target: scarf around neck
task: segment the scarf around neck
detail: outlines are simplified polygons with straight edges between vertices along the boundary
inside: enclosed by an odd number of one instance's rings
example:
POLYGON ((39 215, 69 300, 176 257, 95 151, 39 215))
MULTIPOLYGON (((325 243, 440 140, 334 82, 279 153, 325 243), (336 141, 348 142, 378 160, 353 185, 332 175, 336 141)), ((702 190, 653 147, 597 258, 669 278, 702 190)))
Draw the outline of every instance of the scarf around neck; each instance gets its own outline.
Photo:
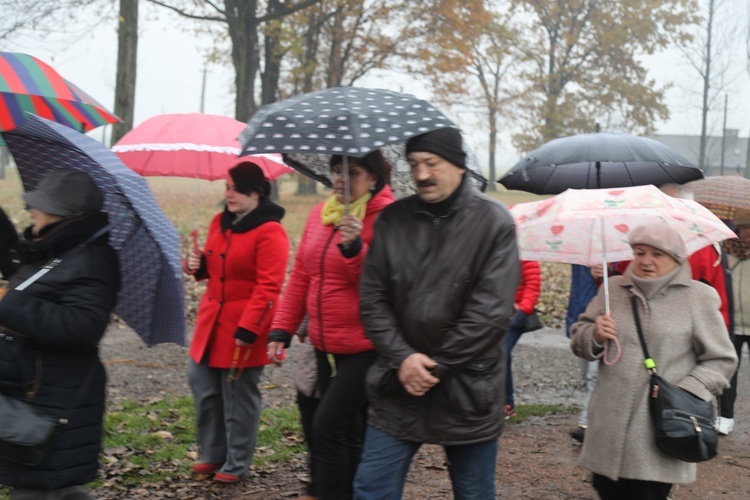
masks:
POLYGON ((667 285, 668 285, 679 272, 682 266, 680 263, 676 267, 666 274, 656 278, 646 279, 636 276, 633 271, 633 265, 627 267, 626 274, 630 274, 630 277, 635 285, 644 295, 647 299, 651 299, 667 285))
POLYGON ((735 257, 739 260, 745 260, 750 258, 750 243, 737 238, 737 239, 724 240, 723 245, 727 253, 735 257))
MULTIPOLYGON (((345 204, 339 201, 334 192, 329 199, 325 201, 321 211, 321 218, 324 225, 333 225, 337 227, 340 225, 342 219, 345 214, 345 204)), ((373 195, 369 192, 349 204, 349 213, 355 216, 362 222, 366 215, 367 204, 373 195)))

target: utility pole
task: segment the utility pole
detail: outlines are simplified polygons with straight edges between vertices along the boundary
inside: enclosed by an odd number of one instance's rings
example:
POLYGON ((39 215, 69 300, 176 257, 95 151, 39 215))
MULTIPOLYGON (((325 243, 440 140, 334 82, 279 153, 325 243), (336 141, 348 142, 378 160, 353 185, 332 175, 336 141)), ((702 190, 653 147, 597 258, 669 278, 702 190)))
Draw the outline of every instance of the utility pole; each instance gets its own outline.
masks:
POLYGON ((723 177, 724 174, 725 147, 726 139, 727 116, 728 98, 728 94, 725 94, 725 105, 724 112, 723 129, 721 145, 721 159, 720 172, 723 177))
POLYGON ((205 65, 203 71, 202 86, 200 100, 200 104, 199 109, 200 113, 204 113, 205 105, 205 94, 207 74, 207 68, 205 65))

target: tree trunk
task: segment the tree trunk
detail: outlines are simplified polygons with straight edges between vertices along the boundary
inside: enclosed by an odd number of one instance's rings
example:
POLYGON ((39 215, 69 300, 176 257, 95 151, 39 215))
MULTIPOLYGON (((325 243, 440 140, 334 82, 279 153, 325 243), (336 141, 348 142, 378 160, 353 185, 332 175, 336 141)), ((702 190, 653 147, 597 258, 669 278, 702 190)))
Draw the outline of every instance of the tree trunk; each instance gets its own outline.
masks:
POLYGON ((489 177, 486 191, 493 192, 497 192, 498 190, 496 186, 496 158, 497 130, 496 119, 498 111, 495 104, 491 104, 489 111, 489 125, 490 129, 489 138, 489 177))
MULTIPOLYGON (((320 31, 319 33, 319 20, 318 9, 314 9, 316 11, 309 16, 308 27, 305 37, 304 67, 303 84, 303 92, 307 93, 313 91, 314 76, 317 63, 316 58, 318 52, 320 31)), ((302 174, 297 174, 298 183, 296 193, 298 195, 312 195, 317 194, 317 190, 316 181, 302 174)))
POLYGON ((118 53, 114 111, 116 115, 123 119, 123 122, 114 124, 111 139, 111 144, 115 143, 134 127, 134 117, 137 59, 138 31, 138 0, 120 0, 118 35, 118 53))
POLYGON ((712 63, 712 34, 714 11, 714 0, 710 0, 708 6, 709 10, 709 14, 707 22, 705 62, 703 78, 703 88, 701 116, 702 121, 701 126, 700 146, 699 155, 699 168, 706 170, 711 166, 706 166, 706 152, 708 139, 707 124, 709 108, 709 103, 712 63))
POLYGON ((258 0, 226 0, 226 12, 232 48, 232 60, 235 71, 236 100, 235 107, 235 119, 247 122, 257 109, 255 98, 255 78, 259 70, 258 25, 256 14, 258 0))
POLYGON ((333 25, 331 30, 331 34, 328 71, 327 78, 327 88, 340 86, 343 79, 343 71, 342 64, 343 60, 342 53, 343 39, 346 35, 343 28, 344 16, 342 9, 338 9, 333 18, 333 25))
MULTIPOLYGON (((283 55, 280 45, 281 27, 281 20, 274 20, 266 24, 265 33, 264 61, 265 65, 262 77, 261 104, 263 105, 275 102, 277 99, 280 75, 280 67, 283 55)), ((268 5, 269 14, 277 13, 280 6, 280 0, 269 0, 268 5)))

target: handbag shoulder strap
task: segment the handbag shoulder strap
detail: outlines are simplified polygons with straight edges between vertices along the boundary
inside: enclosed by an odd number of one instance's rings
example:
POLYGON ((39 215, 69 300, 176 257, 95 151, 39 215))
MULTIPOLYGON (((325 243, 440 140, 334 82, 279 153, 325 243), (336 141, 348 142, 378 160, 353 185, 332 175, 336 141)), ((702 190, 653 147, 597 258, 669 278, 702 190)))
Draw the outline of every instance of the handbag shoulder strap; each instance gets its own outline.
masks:
POLYGON ((637 298, 633 295, 631 298, 631 303, 635 322, 639 340, 645 358, 644 363, 649 373, 656 373, 656 364, 650 356, 645 340, 638 310, 637 303, 637 298))

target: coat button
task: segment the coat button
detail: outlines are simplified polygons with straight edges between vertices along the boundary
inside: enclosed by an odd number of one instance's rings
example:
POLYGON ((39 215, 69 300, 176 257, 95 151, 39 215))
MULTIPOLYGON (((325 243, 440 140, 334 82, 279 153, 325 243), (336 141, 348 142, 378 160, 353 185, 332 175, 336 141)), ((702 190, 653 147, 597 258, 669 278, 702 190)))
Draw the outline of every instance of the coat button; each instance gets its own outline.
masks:
POLYGON ((225 258, 225 254, 221 253, 223 254, 220 254, 220 258, 223 259, 225 258))

